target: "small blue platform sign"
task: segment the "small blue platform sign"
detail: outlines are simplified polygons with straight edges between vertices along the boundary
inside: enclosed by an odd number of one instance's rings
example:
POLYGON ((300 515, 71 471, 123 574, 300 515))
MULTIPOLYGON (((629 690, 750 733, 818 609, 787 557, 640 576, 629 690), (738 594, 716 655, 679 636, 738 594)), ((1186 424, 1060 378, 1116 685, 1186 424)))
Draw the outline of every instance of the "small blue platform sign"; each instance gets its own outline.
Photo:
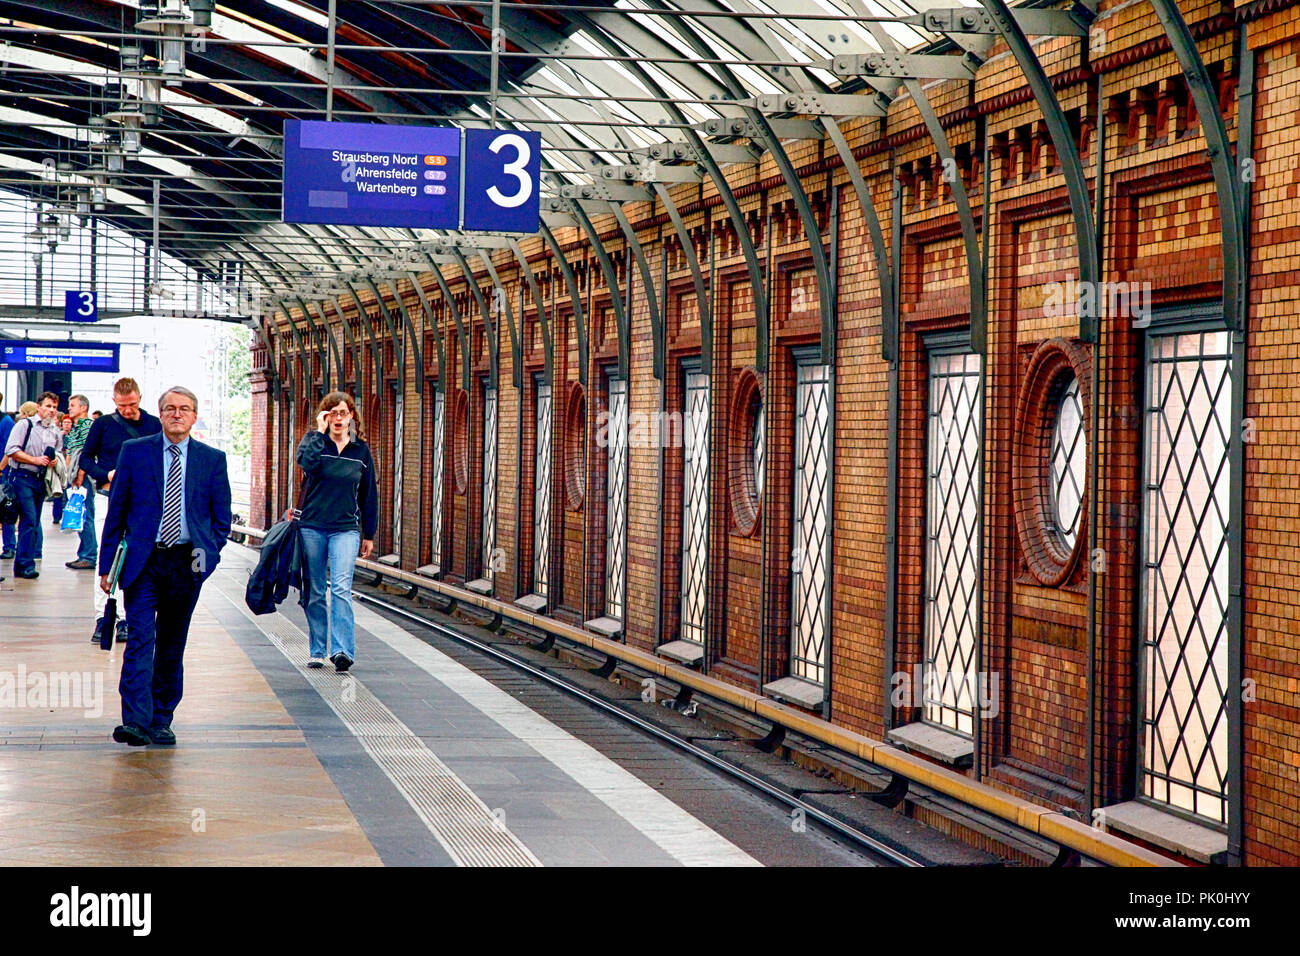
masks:
POLYGON ((541 141, 539 132, 466 129, 464 146, 465 166, 464 229, 521 233, 535 233, 539 230, 540 202, 539 184, 541 141))
POLYGON ((282 217, 284 222, 535 233, 539 227, 540 134, 531 132, 290 120, 285 122, 282 198, 282 217))
POLYGON ((65 322, 98 322, 97 305, 97 293, 93 291, 75 290, 66 290, 65 295, 65 322))

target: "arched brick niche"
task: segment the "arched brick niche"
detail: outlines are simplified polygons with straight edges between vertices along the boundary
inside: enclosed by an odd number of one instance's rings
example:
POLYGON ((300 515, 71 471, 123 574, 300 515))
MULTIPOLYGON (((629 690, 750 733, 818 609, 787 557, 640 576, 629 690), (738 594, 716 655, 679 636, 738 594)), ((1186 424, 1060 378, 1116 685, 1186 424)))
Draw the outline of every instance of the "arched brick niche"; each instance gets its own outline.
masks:
POLYGON ((1087 413, 1092 388, 1090 355, 1081 345, 1069 340, 1055 337, 1040 344, 1030 359, 1018 398, 1013 439, 1013 504, 1020 547, 1030 575, 1042 586, 1063 587, 1074 583, 1080 572, 1080 557, 1087 547, 1088 529, 1088 430, 1087 413))
POLYGON ((764 451, 762 445, 763 399, 761 382, 753 369, 747 367, 739 376, 733 390, 729 415, 727 469, 728 493, 733 531, 743 536, 751 536, 757 528, 761 506, 762 462, 764 451))

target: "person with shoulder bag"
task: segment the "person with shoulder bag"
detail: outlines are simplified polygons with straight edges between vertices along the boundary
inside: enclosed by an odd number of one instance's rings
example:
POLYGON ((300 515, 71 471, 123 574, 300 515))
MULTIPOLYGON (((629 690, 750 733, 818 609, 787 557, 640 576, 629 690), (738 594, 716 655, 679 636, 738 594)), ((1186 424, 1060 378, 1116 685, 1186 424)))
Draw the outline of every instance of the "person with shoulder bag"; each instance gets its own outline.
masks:
POLYGON ((304 474, 297 513, 308 589, 306 608, 310 640, 309 668, 323 667, 326 653, 333 649, 330 658, 338 672, 347 671, 356 660, 352 585, 356 558, 371 556, 378 522, 378 492, 373 458, 364 440, 361 421, 351 394, 337 391, 326 395, 317 409, 316 429, 303 436, 295 457, 304 474), (327 582, 330 594, 328 609, 326 599, 327 582))
POLYGON ((63 436, 55 421, 59 396, 47 391, 39 395, 36 414, 19 423, 12 431, 4 451, 9 460, 8 468, 14 468, 13 487, 21 512, 13 576, 19 579, 32 579, 40 577, 34 562, 41 556, 41 537, 40 518, 46 490, 45 473, 62 448, 63 436))

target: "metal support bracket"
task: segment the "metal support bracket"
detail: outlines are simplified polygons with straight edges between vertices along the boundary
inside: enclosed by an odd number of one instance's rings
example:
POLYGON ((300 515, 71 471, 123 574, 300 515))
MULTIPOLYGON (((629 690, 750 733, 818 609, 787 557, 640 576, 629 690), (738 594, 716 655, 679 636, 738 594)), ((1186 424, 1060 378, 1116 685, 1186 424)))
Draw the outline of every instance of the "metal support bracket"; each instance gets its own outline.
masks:
POLYGON ((754 746, 763 753, 773 753, 784 741, 786 734, 785 728, 778 724, 773 724, 767 735, 754 742, 754 746))
POLYGON ((606 181, 636 183, 679 182, 702 182, 703 175, 695 165, 669 165, 648 159, 639 164, 617 165, 608 165, 600 168, 600 176, 606 181))
POLYGON ((617 183, 602 182, 579 185, 568 185, 561 187, 561 198, 572 201, 641 202, 650 202, 653 196, 648 190, 634 186, 617 183))
POLYGON ((610 678, 618 667, 619 662, 617 658, 607 654, 604 663, 597 668, 589 669, 588 672, 593 675, 605 679, 610 678))
MULTIPOLYGON (((1035 9, 1013 9, 1013 16, 1025 34, 1033 36, 1086 36, 1096 15, 1095 10, 1077 2, 1070 10, 1035 9)), ((917 26, 932 33, 998 35, 998 27, 989 12, 976 8, 964 7, 960 8, 934 9, 902 18, 899 22, 917 26)))
MULTIPOLYGON (((766 135, 755 121, 745 118, 715 118, 693 125, 695 130, 707 136, 728 138, 743 137, 760 144, 766 143, 766 135)), ((823 135, 822 131, 813 121, 796 119, 770 119, 766 122, 778 140, 820 140, 823 135)))
MULTIPOLYGON (((630 151, 633 156, 643 156, 657 163, 704 162, 700 152, 692 143, 676 142, 666 142, 630 151)), ((704 149, 713 161, 720 164, 757 164, 760 153, 751 146, 705 142, 704 149)))
POLYGON ((973 80, 978 62, 967 54, 952 56, 940 54, 912 54, 884 52, 865 54, 847 54, 836 57, 829 61, 829 68, 835 75, 843 77, 879 77, 925 79, 948 79, 973 80))
POLYGON ((818 116, 879 117, 886 115, 887 104, 877 95, 865 95, 793 92, 780 94, 765 94, 736 101, 736 105, 749 107, 766 114, 786 113, 818 116))

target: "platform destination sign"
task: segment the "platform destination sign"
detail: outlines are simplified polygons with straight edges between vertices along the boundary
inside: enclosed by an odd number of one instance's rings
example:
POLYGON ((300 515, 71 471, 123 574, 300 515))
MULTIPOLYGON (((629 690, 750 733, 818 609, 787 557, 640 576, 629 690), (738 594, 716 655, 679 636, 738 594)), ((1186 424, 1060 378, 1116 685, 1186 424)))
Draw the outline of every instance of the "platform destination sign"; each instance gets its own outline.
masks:
POLYGON ((84 290, 65 290, 65 322, 98 322, 97 305, 97 292, 84 290))
POLYGON ((119 345, 115 343, 81 342, 73 341, 56 342, 24 340, 0 340, 0 369, 55 371, 105 372, 114 373, 119 372, 119 345))
POLYGON ((290 120, 285 122, 282 213, 284 222, 439 229, 467 229, 530 233, 539 229, 540 134, 530 132, 290 120))

